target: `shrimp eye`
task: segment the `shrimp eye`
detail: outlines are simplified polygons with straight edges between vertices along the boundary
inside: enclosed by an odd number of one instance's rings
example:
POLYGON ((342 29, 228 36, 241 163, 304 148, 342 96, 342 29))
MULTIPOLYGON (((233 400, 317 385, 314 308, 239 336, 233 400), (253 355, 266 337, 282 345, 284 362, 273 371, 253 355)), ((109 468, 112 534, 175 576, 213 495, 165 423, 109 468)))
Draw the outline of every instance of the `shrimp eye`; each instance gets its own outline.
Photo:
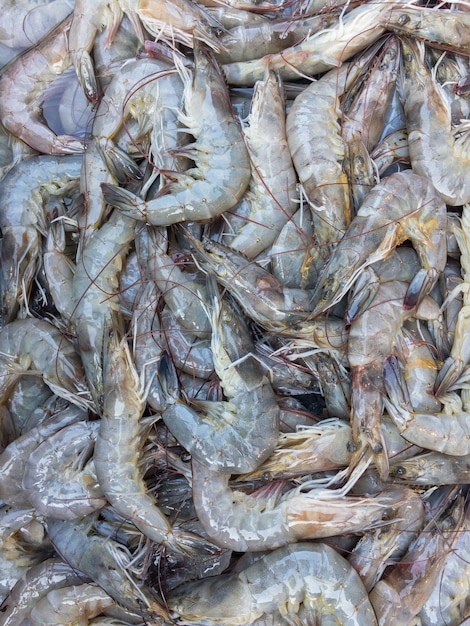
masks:
POLYGON ((397 476, 403 476, 406 474, 406 470, 404 467, 400 466, 399 466, 394 469, 394 474, 397 476))
POLYGON ((379 454, 383 452, 383 446, 379 443, 378 443, 373 446, 373 450, 374 454, 379 454))
POLYGON ((397 23, 400 26, 402 26, 406 24, 410 21, 410 17, 408 15, 404 14, 398 18, 397 23))

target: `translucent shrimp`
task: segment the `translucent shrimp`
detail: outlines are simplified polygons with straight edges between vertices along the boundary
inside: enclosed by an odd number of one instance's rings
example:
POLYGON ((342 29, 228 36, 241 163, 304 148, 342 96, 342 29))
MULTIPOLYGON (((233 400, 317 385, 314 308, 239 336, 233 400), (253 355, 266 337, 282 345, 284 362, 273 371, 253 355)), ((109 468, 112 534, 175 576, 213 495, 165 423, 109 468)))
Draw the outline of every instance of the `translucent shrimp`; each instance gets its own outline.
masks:
POLYGON ((35 604, 30 613, 29 622, 32 626, 41 626, 46 623, 52 626, 58 626, 62 624, 88 624, 89 620, 100 614, 107 608, 114 605, 114 600, 99 587, 88 583, 76 586, 70 586, 50 591, 35 604))
POLYGON ((463 498, 459 497, 448 512, 442 515, 438 523, 433 520, 426 526, 409 548, 401 562, 394 566, 391 573, 377 583, 369 595, 370 600, 376 613, 379 626, 385 626, 395 624, 411 624, 414 616, 418 615, 440 576, 447 556, 463 522, 463 498))
POLYGON ((341 241, 337 245, 328 262, 319 277, 317 285, 312 296, 313 304, 312 316, 318 315, 338 302, 356 279, 364 267, 376 261, 387 257, 393 249, 405 240, 410 239, 419 257, 424 274, 423 281, 427 288, 421 294, 428 293, 445 267, 446 257, 446 207, 428 180, 408 170, 393 174, 374 187, 368 195, 341 241))
POLYGON ((322 30, 310 37, 304 38, 300 43, 275 54, 269 54, 259 59, 244 62, 224 64, 223 69, 230 85, 252 85, 263 77, 266 67, 280 73, 284 80, 296 80, 301 76, 312 76, 339 66, 358 52, 362 51, 377 40, 385 30, 383 24, 390 9, 390 5, 386 1, 364 3, 350 11, 333 27, 322 30))
POLYGON ((172 528, 168 520, 156 505, 155 499, 148 492, 138 464, 140 450, 143 444, 142 425, 141 420, 145 407, 145 399, 126 339, 119 341, 115 333, 108 341, 104 375, 104 400, 103 411, 93 457, 98 481, 107 499, 122 516, 132 521, 144 535, 174 552, 190 552, 199 546, 204 549, 207 542, 197 536, 172 528))
POLYGON ((325 544, 314 544, 300 543, 293 546, 287 546, 266 555, 239 573, 227 574, 187 584, 173 593, 169 600, 170 611, 178 624, 205 624, 209 626, 225 623, 247 626, 251 624, 266 623, 263 618, 273 618, 276 624, 339 623, 345 626, 376 626, 376 620, 365 590, 357 574, 334 549, 325 544))
POLYGON ((99 424, 98 422, 80 421, 65 427, 59 431, 50 435, 31 452, 26 462, 22 485, 23 490, 36 511, 46 516, 62 519, 72 519, 83 516, 100 509, 107 503, 101 488, 96 479, 93 462, 90 458, 99 424))
POLYGON ((297 194, 296 188, 297 180, 286 138, 285 96, 280 79, 272 72, 268 72, 263 80, 255 85, 249 116, 244 127, 244 131, 253 171, 251 181, 245 197, 251 208, 246 222, 233 238, 227 233, 226 240, 232 248, 238 250, 251 259, 267 249, 274 241, 282 228, 294 213, 297 194))
POLYGON ((38 44, 15 59, 3 70, 0 79, 0 88, 2 95, 0 102, 0 119, 7 130, 39 152, 47 154, 75 154, 84 152, 84 143, 76 137, 65 135, 57 135, 44 123, 41 108, 45 90, 54 79, 70 67, 71 61, 68 52, 67 33, 72 18, 68 17, 46 35, 38 44))
POLYGON ((279 427, 279 408, 273 391, 262 366, 248 356, 254 351, 250 332, 239 311, 219 295, 213 274, 208 283, 208 291, 210 299, 210 316, 212 327, 212 338, 211 343, 214 366, 228 401, 192 401, 201 414, 181 402, 172 403, 163 413, 163 419, 171 432, 193 457, 212 469, 223 472, 242 473, 252 471, 271 454, 277 442, 279 427))
POLYGON ((32 369, 36 375, 41 376, 53 392, 85 410, 93 407, 90 394, 86 385, 82 366, 80 359, 71 342, 63 336, 61 332, 51 324, 43 320, 29 318, 24 320, 16 320, 0 329, 0 392, 2 398, 7 399, 17 381, 28 369, 32 369))
POLYGON ((390 474, 394 481, 398 481, 407 484, 432 486, 448 484, 452 485, 457 484, 465 484, 469 482, 470 474, 470 455, 454 456, 439 452, 429 452, 414 456, 408 459, 393 463, 390 474))
POLYGON ((75 307, 72 318, 77 334, 78 346, 89 386, 97 405, 101 404, 103 393, 103 379, 102 364, 104 340, 111 328, 113 312, 119 311, 119 301, 117 296, 119 274, 131 243, 135 237, 135 220, 122 215, 119 211, 113 211, 108 220, 88 238, 86 247, 79 253, 73 283, 73 291, 75 307))
POLYGON ((451 51, 466 54, 470 54, 470 46, 468 38, 468 30, 470 26, 470 16, 468 11, 463 11, 438 8, 433 9, 425 7, 408 5, 402 6, 393 6, 383 22, 387 29, 394 31, 400 35, 411 36, 424 40, 426 44, 444 48, 451 51))
POLYGON ((1 209, 0 214, 0 226, 2 234, 2 243, 0 257, 0 290, 2 321, 8 323, 14 319, 20 306, 26 309, 30 289, 39 263, 41 243, 41 234, 46 236, 46 222, 44 207, 47 198, 56 195, 66 194, 72 183, 79 180, 82 156, 49 156, 41 155, 20 162, 9 171, 0 184, 1 209))
POLYGON ((155 199, 145 202, 130 192, 111 185, 103 184, 104 197, 107 202, 123 211, 126 215, 158 225, 168 225, 183 221, 206 220, 221 214, 234 206, 241 198, 249 183, 251 172, 248 154, 240 127, 233 115, 225 82, 213 58, 196 43, 194 48, 195 62, 193 71, 182 67, 181 72, 185 84, 184 103, 185 112, 181 116, 181 121, 195 138, 194 143, 178 151, 195 161, 195 167, 176 177, 176 181, 168 184, 158 193, 155 199))
POLYGON ((402 39, 403 55, 403 70, 401 74, 401 92, 408 133, 408 143, 411 165, 416 174, 427 177, 432 183, 438 193, 448 205, 458 206, 470 201, 470 187, 468 183, 470 168, 470 158, 468 146, 468 130, 466 124, 452 128, 451 121, 451 111, 445 94, 433 78, 432 73, 425 65, 423 43, 402 39))
POLYGON ((306 492, 308 485, 290 490, 279 499, 279 495, 255 496, 233 491, 229 485, 230 475, 211 470, 193 459, 192 470, 193 499, 198 517, 208 535, 217 545, 237 551, 258 551, 275 548, 307 538, 323 538, 345 533, 361 531, 380 523, 387 510, 394 502, 394 493, 390 496, 385 492, 374 498, 345 496, 350 485, 337 490, 315 487, 306 492))

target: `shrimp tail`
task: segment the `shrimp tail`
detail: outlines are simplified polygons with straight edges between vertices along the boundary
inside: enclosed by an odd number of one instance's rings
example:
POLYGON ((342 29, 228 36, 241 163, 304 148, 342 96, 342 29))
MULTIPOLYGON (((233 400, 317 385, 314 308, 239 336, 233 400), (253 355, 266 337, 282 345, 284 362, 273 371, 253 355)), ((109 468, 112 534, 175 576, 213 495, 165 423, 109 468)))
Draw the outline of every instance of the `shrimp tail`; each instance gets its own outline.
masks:
POLYGON ((135 219, 146 219, 145 201, 143 201, 137 196, 129 191, 122 188, 117 185, 106 183, 101 183, 101 187, 103 192, 103 196, 106 203, 121 210, 126 215, 135 219))
POLYGON ((221 548, 208 540, 195 534, 173 527, 172 533, 168 535, 165 544, 174 553, 179 553, 189 558, 195 558, 198 554, 209 555, 213 555, 220 552, 221 548))
POLYGON ((85 50, 81 50, 76 56, 74 60, 76 68, 77 75, 79 82, 83 89, 87 99, 92 103, 97 103, 100 98, 100 91, 98 82, 96 78, 92 59, 89 53, 85 50))
POLYGON ((142 180, 142 172, 135 162, 125 151, 121 149, 110 140, 107 140, 98 144, 98 149, 110 172, 119 184, 125 184, 131 180, 142 180))

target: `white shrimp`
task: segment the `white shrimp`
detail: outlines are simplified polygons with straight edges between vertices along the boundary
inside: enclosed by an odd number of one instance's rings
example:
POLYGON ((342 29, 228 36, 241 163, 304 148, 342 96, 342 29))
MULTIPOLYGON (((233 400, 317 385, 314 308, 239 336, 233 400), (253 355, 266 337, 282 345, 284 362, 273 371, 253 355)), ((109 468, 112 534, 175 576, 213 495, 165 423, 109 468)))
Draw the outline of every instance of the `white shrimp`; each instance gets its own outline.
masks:
POLYGON ((168 184, 160 191, 155 199, 145 202, 127 190, 103 183, 104 198, 110 204, 119 208, 126 215, 158 225, 168 225, 184 221, 208 220, 233 207, 241 198, 249 183, 251 172, 248 154, 241 129, 232 112, 226 84, 214 59, 195 42, 195 62, 193 72, 186 68, 180 68, 185 85, 184 102, 185 113, 180 116, 182 122, 195 139, 194 143, 177 151, 195 161, 195 167, 175 177, 175 181, 168 184))
POLYGON ((357 574, 334 549, 325 544, 299 543, 293 546, 286 546, 266 555, 239 573, 226 574, 187 584, 175 591, 169 599, 169 607, 177 624, 203 624, 207 626, 226 624, 245 626, 258 623, 257 619, 272 617, 277 625, 325 624, 334 623, 346 626, 376 626, 376 620, 365 590, 357 574))

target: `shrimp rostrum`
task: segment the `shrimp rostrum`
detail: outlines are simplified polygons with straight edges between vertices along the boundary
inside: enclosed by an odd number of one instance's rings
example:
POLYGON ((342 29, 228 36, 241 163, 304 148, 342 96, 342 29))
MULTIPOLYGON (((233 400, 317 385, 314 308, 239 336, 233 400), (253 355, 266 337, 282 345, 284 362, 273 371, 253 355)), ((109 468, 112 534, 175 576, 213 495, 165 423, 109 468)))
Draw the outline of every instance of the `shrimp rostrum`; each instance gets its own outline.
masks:
POLYGON ((184 96, 185 113, 181 115, 181 121, 195 138, 195 142, 177 151, 195 161, 195 167, 180 174, 172 174, 176 180, 164 186, 153 200, 144 201, 127 190, 108 184, 102 185, 105 200, 131 217, 157 225, 169 225, 184 221, 208 220, 230 209, 240 200, 250 181, 251 173, 248 153, 240 126, 234 117, 226 85, 215 60, 195 40, 194 53, 195 59, 193 71, 181 66, 180 70, 185 85, 184 96))

